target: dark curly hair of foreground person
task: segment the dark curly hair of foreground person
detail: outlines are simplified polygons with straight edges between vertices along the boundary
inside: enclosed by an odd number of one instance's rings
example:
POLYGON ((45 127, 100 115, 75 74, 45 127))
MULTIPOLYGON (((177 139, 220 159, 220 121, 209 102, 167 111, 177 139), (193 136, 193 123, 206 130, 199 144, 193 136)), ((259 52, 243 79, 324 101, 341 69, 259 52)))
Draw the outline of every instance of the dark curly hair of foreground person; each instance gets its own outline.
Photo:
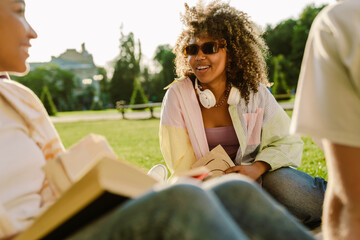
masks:
POLYGON ((268 53, 268 49, 261 35, 258 27, 251 22, 247 14, 232 7, 227 3, 216 0, 206 5, 201 0, 195 7, 190 7, 185 3, 185 13, 181 15, 181 19, 184 26, 184 29, 179 36, 173 51, 176 56, 175 62, 176 68, 176 72, 178 76, 186 76, 193 80, 196 78, 191 68, 183 51, 184 47, 188 44, 192 38, 199 36, 207 36, 213 38, 226 45, 228 61, 226 69, 227 79, 230 82, 240 90, 242 98, 248 103, 251 91, 257 92, 259 82, 269 87, 265 58, 268 53))

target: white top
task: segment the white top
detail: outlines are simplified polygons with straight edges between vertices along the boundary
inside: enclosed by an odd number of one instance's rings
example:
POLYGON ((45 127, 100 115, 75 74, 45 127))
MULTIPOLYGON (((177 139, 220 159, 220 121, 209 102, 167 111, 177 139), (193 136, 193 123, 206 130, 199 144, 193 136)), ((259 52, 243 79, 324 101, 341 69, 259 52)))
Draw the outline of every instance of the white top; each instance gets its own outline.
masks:
MULTIPOLYGON (((37 214, 40 208, 41 202, 41 197, 39 193, 43 185, 44 175, 41 168, 45 163, 44 157, 40 149, 29 136, 29 132, 24 121, 16 111, 0 96, 0 177, 0 213, 3 218, 7 216, 16 229, 23 229, 31 222, 29 218, 37 214)), ((9 231, 9 229, 5 230, 0 228, 0 237, 1 231, 9 231)))
POLYGON ((318 138, 325 138, 336 143, 356 147, 360 147, 360 0, 346 0, 327 7, 317 16, 313 23, 307 42, 300 74, 293 116, 293 120, 290 129, 291 133, 305 134, 318 138))
POLYGON ((41 102, 31 90, 16 82, 6 79, 0 78, 0 238, 6 237, 25 229, 33 220, 37 216, 57 198, 56 194, 49 185, 42 169, 46 161, 54 159, 65 150, 58 135, 41 102))

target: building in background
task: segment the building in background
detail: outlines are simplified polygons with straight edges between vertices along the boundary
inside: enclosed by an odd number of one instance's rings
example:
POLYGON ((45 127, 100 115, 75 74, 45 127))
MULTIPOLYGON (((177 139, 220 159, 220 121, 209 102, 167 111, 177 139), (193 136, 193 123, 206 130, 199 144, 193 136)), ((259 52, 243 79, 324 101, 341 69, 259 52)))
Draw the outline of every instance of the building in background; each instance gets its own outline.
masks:
POLYGON ((39 66, 50 64, 55 64, 59 66, 59 68, 69 71, 75 74, 77 81, 77 85, 80 89, 79 90, 83 89, 87 86, 90 85, 94 86, 99 91, 99 85, 98 81, 102 79, 102 75, 99 75, 97 67, 94 63, 92 54, 87 51, 85 47, 85 42, 81 46, 81 52, 79 52, 75 49, 68 49, 57 57, 52 56, 51 61, 49 62, 36 62, 30 63, 30 69, 32 70, 39 66))

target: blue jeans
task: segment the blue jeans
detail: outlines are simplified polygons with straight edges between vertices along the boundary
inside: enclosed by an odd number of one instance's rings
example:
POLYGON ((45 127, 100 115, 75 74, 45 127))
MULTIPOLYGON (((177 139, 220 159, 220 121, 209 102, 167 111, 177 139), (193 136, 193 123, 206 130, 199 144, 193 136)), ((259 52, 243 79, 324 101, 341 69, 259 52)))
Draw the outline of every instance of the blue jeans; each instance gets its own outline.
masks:
POLYGON ((324 196, 327 185, 327 183, 323 178, 315 177, 315 178, 304 172, 287 167, 264 174, 262 180, 262 186, 272 197, 287 208, 289 212, 295 216, 308 227, 311 229, 320 226, 323 206, 324 196))
POLYGON ((131 200, 122 206, 93 223, 80 230, 68 239, 155 239, 239 239, 243 240, 250 239, 313 239, 304 227, 281 206, 269 197, 257 184, 250 182, 235 173, 207 182, 203 188, 185 184, 174 185, 159 191, 153 191, 137 199, 131 200))

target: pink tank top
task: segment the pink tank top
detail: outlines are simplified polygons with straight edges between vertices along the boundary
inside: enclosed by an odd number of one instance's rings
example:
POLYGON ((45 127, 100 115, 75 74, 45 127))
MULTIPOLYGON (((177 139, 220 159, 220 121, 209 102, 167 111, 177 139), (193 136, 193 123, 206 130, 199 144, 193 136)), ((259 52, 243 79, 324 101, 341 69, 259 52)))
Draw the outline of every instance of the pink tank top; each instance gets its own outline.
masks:
POLYGON ((226 127, 206 128, 205 127, 205 131, 209 147, 210 151, 211 150, 220 144, 224 149, 230 157, 230 158, 234 160, 236 156, 237 151, 240 145, 234 128, 233 126, 224 126, 226 127))

